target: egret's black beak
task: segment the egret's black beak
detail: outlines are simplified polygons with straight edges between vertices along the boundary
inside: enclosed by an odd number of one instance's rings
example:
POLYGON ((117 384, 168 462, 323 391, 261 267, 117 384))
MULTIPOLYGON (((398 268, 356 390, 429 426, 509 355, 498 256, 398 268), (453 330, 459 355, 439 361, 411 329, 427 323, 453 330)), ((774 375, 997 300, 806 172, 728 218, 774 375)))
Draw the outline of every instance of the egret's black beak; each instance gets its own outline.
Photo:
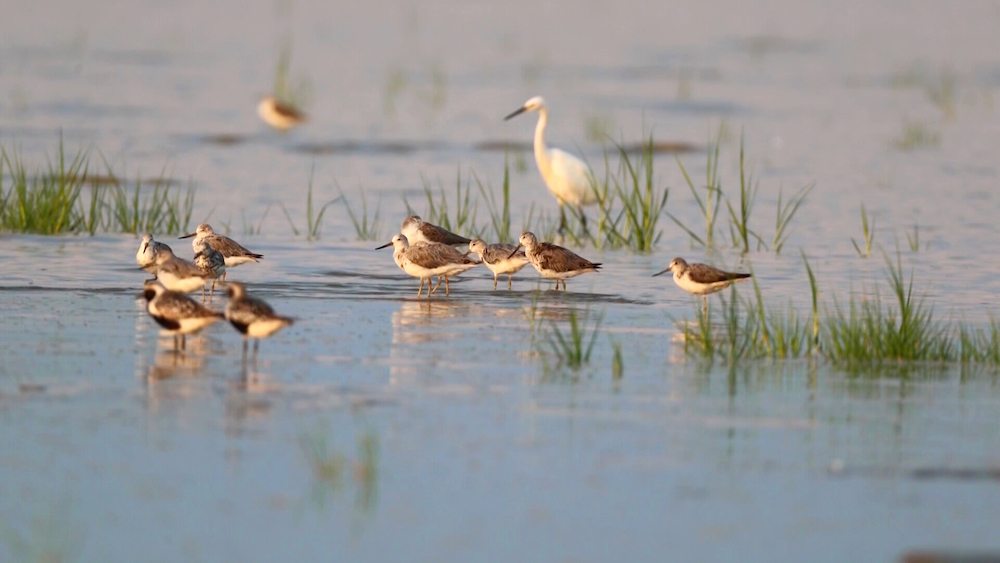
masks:
POLYGON ((190 238, 196 236, 197 232, 185 235, 178 237, 179 239, 183 239, 190 238))
POLYGON ((375 250, 379 250, 393 245, 393 243, 391 240, 390 242, 376 248, 375 249, 375 250))
POLYGON ((522 107, 503 118, 504 122, 505 121, 509 120, 523 113, 527 110, 527 108, 522 106, 522 107))
POLYGON ((522 247, 523 246, 519 244, 510 254, 507 258, 508 259, 512 258, 522 247))
POLYGON ((655 277, 665 273, 671 271, 671 268, 667 268, 653 275, 652 277, 655 277))

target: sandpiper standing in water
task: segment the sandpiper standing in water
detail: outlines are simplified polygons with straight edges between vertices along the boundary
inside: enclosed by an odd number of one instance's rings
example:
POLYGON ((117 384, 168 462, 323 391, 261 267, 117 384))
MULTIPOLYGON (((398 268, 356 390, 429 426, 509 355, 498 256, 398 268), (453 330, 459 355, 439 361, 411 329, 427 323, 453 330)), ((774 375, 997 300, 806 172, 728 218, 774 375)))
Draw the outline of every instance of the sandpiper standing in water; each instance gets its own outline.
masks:
POLYGON ((403 220, 401 227, 401 232, 406 238, 409 244, 414 245, 418 243, 437 243, 454 246, 459 245, 466 245, 470 243, 470 239, 463 237, 438 226, 424 221, 418 215, 410 215, 403 220))
POLYGON ((151 234, 146 233, 143 236, 136 255, 136 260, 139 266, 144 270, 152 274, 155 280, 157 278, 156 267, 157 256, 160 251, 171 251, 170 247, 164 243, 160 242, 154 240, 151 234))
MULTIPOLYGON (((202 224, 197 227, 196 232, 179 237, 181 239, 195 237, 191 245, 196 254, 201 240, 206 241, 210 247, 221 253, 224 258, 226 268, 232 268, 250 262, 257 262, 265 256, 251 252, 229 237, 216 233, 209 224, 202 224)), ((222 282, 226 280, 226 272, 222 272, 222 282)))
POLYGON ((467 257, 463 253, 448 245, 436 243, 418 243, 410 246, 405 235, 398 234, 388 243, 376 248, 376 250, 390 246, 394 247, 393 257, 396 264, 407 274, 420 279, 420 286, 417 291, 419 297, 426 279, 428 286, 428 297, 436 291, 443 279, 446 286, 446 295, 450 295, 449 277, 459 274, 479 264, 467 257), (431 291, 430 284, 430 277, 439 277, 438 284, 431 291))
MULTIPOLYGON (((194 246, 195 252, 193 263, 206 274, 206 281, 211 278, 211 291, 209 295, 209 301, 214 295, 214 289, 220 277, 225 275, 226 271, 225 259, 221 253, 213 248, 209 245, 207 239, 197 239, 196 237, 194 246)), ((205 295, 205 288, 202 286, 202 296, 204 301, 205 295)))
POLYGON ((751 274, 727 272, 702 263, 689 264, 682 258, 678 257, 673 259, 667 268, 653 275, 655 277, 667 272, 672 272, 674 281, 679 287, 692 294, 702 296, 704 301, 703 314, 707 314, 707 295, 720 291, 730 286, 733 282, 751 277, 751 274))
POLYGON ((164 330, 166 334, 174 336, 174 349, 178 350, 178 343, 182 350, 185 346, 185 335, 198 331, 207 326, 223 318, 223 314, 210 310, 181 293, 169 290, 157 281, 149 280, 143 286, 143 296, 147 302, 147 312, 164 330))
POLYGON ((523 246, 528 260, 543 277, 556 280, 556 290, 558 291, 560 281, 562 282, 563 290, 566 291, 566 279, 578 276, 585 273, 599 271, 602 264, 590 262, 569 250, 555 244, 543 242, 538 242, 534 234, 530 232, 524 232, 519 239, 519 245, 507 256, 512 259, 519 248, 523 246))
POLYGON ((225 318, 243 335, 243 359, 245 363, 248 349, 248 339, 253 338, 255 342, 252 356, 255 362, 259 349, 260 339, 268 337, 284 327, 289 326, 294 322, 292 318, 277 315, 267 303, 260 299, 249 296, 242 284, 235 282, 229 282, 226 288, 229 301, 225 309, 225 318))
POLYGON ((258 104, 257 109, 258 115, 262 121, 273 128, 283 132, 303 123, 307 120, 307 116, 296 108, 282 102, 273 96, 265 96, 258 104))
POLYGON ((470 251, 479 255, 482 262, 494 275, 494 291, 497 287, 499 274, 508 274, 508 289, 512 289, 512 275, 520 270, 530 262, 523 251, 519 251, 514 245, 506 244, 487 244, 479 238, 473 238, 469 245, 470 251))
POLYGON ((174 255, 171 249, 167 248, 159 251, 157 255, 157 278, 167 290, 186 293, 200 289, 204 289, 207 277, 203 271, 192 263, 174 255))

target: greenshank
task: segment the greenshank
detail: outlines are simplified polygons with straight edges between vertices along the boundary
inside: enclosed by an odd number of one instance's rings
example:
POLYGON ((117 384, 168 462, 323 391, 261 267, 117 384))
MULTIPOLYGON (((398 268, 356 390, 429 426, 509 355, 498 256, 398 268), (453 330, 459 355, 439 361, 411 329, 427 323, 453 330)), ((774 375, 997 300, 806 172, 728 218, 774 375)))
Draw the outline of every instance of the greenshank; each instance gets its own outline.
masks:
POLYGON ((401 227, 401 233, 406 237, 409 244, 414 245, 418 243, 437 243, 454 246, 457 245, 466 245, 470 243, 470 239, 458 235, 436 225, 423 221, 418 215, 410 215, 403 220, 401 227))
MULTIPOLYGON (((204 240, 211 247, 223 255, 226 268, 232 268, 242 264, 258 261, 265 256, 250 251, 229 237, 216 233, 209 224, 202 224, 197 227, 196 232, 179 237, 181 239, 194 237, 192 248, 197 254, 200 241, 204 240)), ((221 278, 223 282, 227 279, 224 271, 221 278)))
POLYGON ((273 128, 280 131, 286 131, 305 122, 308 118, 304 113, 293 107, 282 102, 273 96, 265 96, 258 104, 257 109, 258 115, 262 121, 273 128))
POLYGON ((708 265, 699 263, 689 264, 682 258, 678 257, 673 259, 667 268, 653 275, 655 277, 667 272, 672 272, 674 281, 679 287, 692 294, 702 296, 704 304, 703 309, 703 314, 707 314, 707 295, 720 291, 730 286, 733 282, 751 277, 752 274, 727 272, 708 265))
POLYGON ((602 263, 593 263, 565 248, 551 243, 538 242, 534 234, 530 232, 524 232, 519 239, 519 245, 507 256, 512 258, 520 247, 524 246, 527 259, 543 277, 556 280, 556 290, 558 291, 560 280, 564 290, 566 290, 566 279, 575 277, 585 273, 599 271, 602 263))
POLYGON ((395 262, 404 272, 413 277, 420 279, 420 286, 418 290, 418 298, 422 291, 426 279, 428 286, 428 297, 435 292, 443 279, 446 286, 446 295, 450 295, 449 278, 477 266, 478 262, 471 260, 463 253, 448 245, 437 243, 418 243, 410 246, 405 235, 396 234, 390 242, 375 249, 377 250, 390 246, 394 247, 393 257, 395 262), (437 284, 432 290, 430 286, 432 277, 439 277, 437 284))
POLYGON ((164 243, 155 241, 151 235, 147 233, 143 235, 138 251, 136 254, 136 260, 139 266, 144 270, 154 275, 154 279, 156 279, 156 259, 159 252, 164 251, 171 251, 170 247, 164 243))
POLYGON ((499 274, 508 274, 508 289, 512 289, 512 275, 520 270, 530 262, 523 251, 519 251, 514 245, 506 244, 487 244, 479 238, 473 238, 469 245, 470 252, 477 254, 483 263, 494 275, 494 291, 497 287, 499 274))

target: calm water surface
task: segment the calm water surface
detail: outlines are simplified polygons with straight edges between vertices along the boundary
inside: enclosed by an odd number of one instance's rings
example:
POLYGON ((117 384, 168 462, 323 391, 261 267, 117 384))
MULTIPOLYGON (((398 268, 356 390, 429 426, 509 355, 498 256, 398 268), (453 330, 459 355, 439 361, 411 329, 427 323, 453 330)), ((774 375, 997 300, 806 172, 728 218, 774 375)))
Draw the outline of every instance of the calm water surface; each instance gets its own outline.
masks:
MULTIPOLYGON (((810 293, 798 249, 808 253, 825 300, 885 289, 882 259, 860 260, 850 241, 861 237, 860 204, 876 219, 876 248, 896 252, 939 318, 984 323, 996 312, 997 166, 1000 9, 993 3, 720 1, 672 3, 322 3, 14 3, 0 23, 0 140, 38 162, 55 149, 60 128, 69 147, 94 146, 121 172, 170 175, 197 183, 195 221, 223 225, 266 260, 231 271, 298 324, 263 343, 259 362, 243 370, 237 333, 221 325, 189 340, 187 355, 174 355, 136 298, 144 274, 133 267, 137 238, 0 236, 0 559, 101 561, 446 560, 665 561, 892 561, 911 548, 1000 551, 1000 381, 994 370, 952 366, 922 370, 908 378, 850 374, 810 360, 711 366, 685 357, 674 321, 693 317, 699 305, 665 278, 649 278, 677 255, 705 259, 675 224, 665 221, 657 251, 648 256, 583 249, 606 270, 569 281, 569 294, 551 292, 528 270, 515 279, 514 292, 494 292, 484 269, 459 278, 449 299, 420 300, 379 242, 359 242, 341 205, 329 207, 318 242, 295 234, 275 203, 281 202, 301 231, 311 169, 318 202, 344 194, 380 205, 386 241, 410 205, 424 213, 423 181, 452 188, 458 167, 498 187, 505 153, 483 149, 483 142, 530 141, 534 119, 500 120, 532 95, 544 94, 551 105, 550 142, 602 162, 601 147, 586 134, 597 126, 631 143, 652 129, 657 139, 701 145, 725 123, 721 176, 727 194, 736 188, 740 130, 761 189, 752 227, 769 239, 777 196, 815 181, 783 255, 754 251, 744 258, 724 246, 711 260, 731 268, 754 268, 767 299, 806 309, 810 293), (281 137, 266 131, 253 114, 256 97, 269 89, 283 36, 294 37, 293 76, 308 76, 314 97, 308 126, 281 137), (526 316, 533 308, 544 326, 563 326, 571 313, 603 324, 590 366, 574 377, 547 370, 526 316), (906 152, 893 147, 909 121, 940 137, 937 145, 906 152), (612 379, 612 339, 623 346, 624 378, 612 379), (922 251, 909 252, 904 230, 919 226, 922 251), (261 224, 261 235, 243 234, 243 221, 261 224)), ((555 212, 528 153, 511 153, 514 228, 535 209, 555 212)), ((656 177, 671 189, 668 210, 689 224, 701 224, 672 154, 657 156, 656 177)), ((704 152, 680 156, 697 178, 704 176, 704 152)))

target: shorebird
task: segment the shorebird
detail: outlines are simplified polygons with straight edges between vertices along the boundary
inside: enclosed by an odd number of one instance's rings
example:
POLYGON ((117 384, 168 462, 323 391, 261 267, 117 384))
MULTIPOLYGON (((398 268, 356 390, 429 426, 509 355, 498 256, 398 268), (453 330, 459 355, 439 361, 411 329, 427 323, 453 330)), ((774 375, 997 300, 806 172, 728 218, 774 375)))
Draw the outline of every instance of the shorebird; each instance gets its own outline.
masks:
POLYGON ((443 228, 424 221, 418 215, 410 215, 403 220, 401 227, 401 233, 406 237, 409 244, 426 243, 437 243, 454 246, 457 245, 466 245, 470 243, 470 239, 461 236, 451 232, 443 228))
POLYGON ((156 271, 156 261, 158 253, 163 250, 171 251, 170 247, 164 243, 155 241, 151 235, 146 232, 143 236, 136 255, 136 261, 140 267, 153 275, 155 280, 157 276, 156 271))
POLYGON ((482 239, 474 238, 469 245, 470 252, 476 253, 480 258, 482 262, 494 275, 494 291, 497 287, 499 274, 508 274, 508 289, 512 289, 512 275, 520 270, 530 262, 523 251, 519 251, 514 245, 506 244, 493 244, 487 245, 482 239))
POLYGON ((752 274, 727 272, 702 263, 688 264, 683 258, 677 257, 672 260, 669 267, 653 275, 655 277, 667 272, 672 272, 674 281, 679 287, 692 294, 702 296, 704 301, 703 314, 707 314, 707 295, 720 291, 731 285, 735 281, 751 277, 752 274))
MULTIPOLYGON (((226 270, 225 259, 221 253, 210 246, 207 239, 197 239, 196 237, 194 244, 195 253, 193 263, 206 275, 206 281, 211 278, 211 291, 209 295, 210 300, 214 295, 214 289, 220 276, 225 276, 226 270)), ((203 284, 202 291, 204 301, 205 293, 205 289, 203 284)))
POLYGON ((307 116, 302 112, 288 104, 283 103, 273 96, 266 96, 260 100, 257 106, 257 111, 260 119, 273 128, 282 131, 286 131, 294 127, 303 123, 307 120, 307 116))
POLYGON ((536 126, 534 140, 534 151, 537 167, 547 187, 557 200, 560 212, 560 232, 565 231, 567 225, 564 206, 568 204, 576 207, 581 218, 584 218, 582 207, 597 204, 596 182, 589 167, 578 158, 562 150, 546 147, 545 134, 548 118, 548 111, 544 100, 541 96, 528 99, 523 106, 505 117, 505 121, 526 112, 538 111, 539 116, 536 126))
POLYGON ((562 247, 551 243, 537 242, 535 235, 530 232, 524 232, 519 239, 519 245, 507 256, 511 259, 522 245, 525 249, 525 255, 530 262, 543 277, 556 280, 556 290, 558 291, 560 281, 562 281, 563 290, 566 291, 566 279, 578 276, 585 273, 599 271, 602 263, 593 263, 562 247))
MULTIPOLYGON (((226 268, 232 268, 248 262, 257 262, 265 256, 251 252, 229 237, 216 233, 208 223, 197 226, 196 232, 179 237, 181 239, 195 237, 191 244, 193 249, 197 254, 200 241, 204 240, 224 257, 226 268)), ((226 280, 226 272, 222 272, 222 282, 226 280)))
POLYGON ((167 248, 159 251, 157 255, 157 279, 169 290, 187 293, 200 288, 204 289, 207 276, 202 270, 190 262, 174 255, 171 249, 167 248))
POLYGON ((264 301, 247 295, 244 285, 236 282, 229 282, 226 288, 229 300, 225 309, 225 318, 243 335, 243 359, 245 363, 248 349, 248 339, 252 338, 255 340, 252 358, 256 359, 259 348, 260 339, 268 337, 284 327, 289 326, 294 322, 292 318, 277 315, 271 307, 264 301))
POLYGON ((166 334, 174 336, 174 349, 178 350, 178 343, 182 350, 185 346, 185 335, 198 331, 207 326, 223 318, 223 314, 210 310, 181 293, 169 290, 157 281, 149 280, 144 283, 142 296, 147 300, 147 312, 164 330, 166 334))
POLYGON ((419 297, 426 279, 428 286, 428 297, 435 292, 443 279, 446 286, 446 295, 450 295, 449 277, 457 275, 479 264, 466 257, 463 253, 448 245, 437 243, 418 243, 410 246, 405 235, 396 234, 390 242, 375 249, 377 250, 390 246, 394 247, 393 257, 396 264, 407 274, 420 279, 420 286, 418 290, 419 297), (430 278, 437 276, 439 280, 433 291, 430 287, 430 278))

